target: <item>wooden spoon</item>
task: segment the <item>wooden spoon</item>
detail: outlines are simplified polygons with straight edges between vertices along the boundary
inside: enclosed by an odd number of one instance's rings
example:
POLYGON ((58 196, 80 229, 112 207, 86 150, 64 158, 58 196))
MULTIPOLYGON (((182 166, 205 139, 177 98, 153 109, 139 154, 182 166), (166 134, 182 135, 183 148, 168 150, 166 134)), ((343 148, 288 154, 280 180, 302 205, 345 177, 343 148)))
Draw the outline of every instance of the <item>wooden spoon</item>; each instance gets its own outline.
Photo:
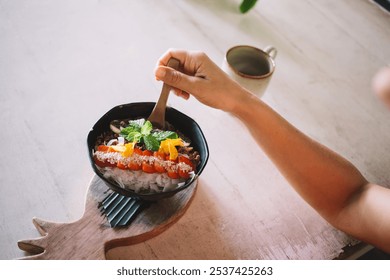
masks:
MULTIPOLYGON (((166 106, 169 94, 172 87, 165 83, 164 82, 160 96, 153 110, 148 119, 153 125, 161 129, 165 129, 165 118, 166 106)), ((171 58, 168 62, 167 66, 176 70, 178 70, 180 63, 180 61, 174 58, 171 58)))

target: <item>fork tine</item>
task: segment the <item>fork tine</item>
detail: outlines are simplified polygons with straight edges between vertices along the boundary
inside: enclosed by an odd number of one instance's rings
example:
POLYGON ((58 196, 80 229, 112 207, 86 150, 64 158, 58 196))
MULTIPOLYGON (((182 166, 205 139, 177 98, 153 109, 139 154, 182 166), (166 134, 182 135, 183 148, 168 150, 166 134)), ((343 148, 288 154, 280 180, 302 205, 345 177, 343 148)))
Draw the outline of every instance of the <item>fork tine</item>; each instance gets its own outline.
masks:
POLYGON ((122 199, 115 209, 114 209, 109 213, 107 215, 108 219, 110 223, 114 220, 126 205, 127 203, 131 201, 131 198, 129 197, 127 197, 122 199))
POLYGON ((143 201, 139 200, 135 200, 135 202, 129 211, 126 212, 126 213, 118 223, 117 226, 127 226, 136 215, 141 208, 141 206, 147 204, 143 201))
POLYGON ((125 197, 120 195, 118 196, 110 203, 111 204, 107 206, 105 210, 106 211, 106 215, 109 216, 110 216, 113 211, 115 210, 125 197))
POLYGON ((115 193, 113 192, 111 192, 100 202, 98 207, 102 207, 115 193))
POLYGON ((101 202, 101 206, 104 208, 105 208, 109 207, 111 203, 112 203, 120 196, 119 193, 116 193, 114 192, 112 193, 101 202))
POLYGON ((99 202, 98 207, 99 208, 100 208, 101 215, 103 215, 105 214, 107 210, 106 210, 111 204, 111 203, 115 202, 115 199, 117 199, 119 195, 119 194, 115 192, 112 192, 104 198, 103 201, 99 202))
POLYGON ((130 199, 124 206, 121 210, 116 217, 109 217, 109 221, 111 225, 111 227, 116 227, 120 222, 123 218, 133 206, 135 203, 136 202, 135 199, 130 199))
POLYGON ((101 215, 105 215, 111 227, 123 226, 127 226, 140 210, 142 205, 147 205, 147 203, 143 201, 136 198, 131 197, 127 197, 115 192, 113 192, 107 196, 98 204, 98 208, 100 208, 101 215))

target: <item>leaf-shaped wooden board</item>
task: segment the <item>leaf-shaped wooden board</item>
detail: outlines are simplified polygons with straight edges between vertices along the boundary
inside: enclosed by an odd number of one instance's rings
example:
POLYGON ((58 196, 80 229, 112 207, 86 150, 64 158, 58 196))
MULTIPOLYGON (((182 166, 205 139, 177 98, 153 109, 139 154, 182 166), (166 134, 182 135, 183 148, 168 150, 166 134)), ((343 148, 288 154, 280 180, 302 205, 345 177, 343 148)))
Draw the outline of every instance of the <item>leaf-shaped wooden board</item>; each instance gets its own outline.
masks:
POLYGON ((57 223, 44 221, 37 218, 33 218, 33 222, 42 237, 35 239, 18 241, 19 248, 34 255, 22 259, 58 259, 65 260, 72 259, 76 260, 87 259, 98 260, 105 259, 107 251, 116 247, 126 246, 142 242, 154 237, 161 233, 175 223, 185 212, 191 202, 196 190, 197 180, 192 183, 192 185, 169 198, 154 202, 147 208, 142 210, 128 227, 111 228, 106 218, 97 207, 107 194, 108 189, 104 182, 96 175, 92 179, 88 188, 86 199, 85 211, 82 217, 78 221, 70 223, 57 223))

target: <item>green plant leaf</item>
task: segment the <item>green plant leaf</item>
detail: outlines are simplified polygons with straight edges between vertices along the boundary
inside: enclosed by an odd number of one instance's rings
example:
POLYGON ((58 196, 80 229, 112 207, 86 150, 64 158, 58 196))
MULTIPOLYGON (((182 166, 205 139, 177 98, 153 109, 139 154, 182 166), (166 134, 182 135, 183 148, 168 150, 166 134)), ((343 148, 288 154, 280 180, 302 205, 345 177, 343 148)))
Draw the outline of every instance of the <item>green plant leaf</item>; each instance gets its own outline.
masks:
POLYGON ((129 122, 129 126, 136 128, 142 129, 141 128, 144 124, 145 123, 145 119, 141 118, 141 119, 134 120, 130 120, 129 122))
POLYGON ((245 13, 247 12, 254 7, 257 1, 258 0, 243 0, 239 8, 241 13, 245 13))
POLYGON ((140 119, 138 120, 133 120, 129 121, 129 125, 121 130, 120 134, 127 140, 131 142, 144 143, 148 150, 157 151, 159 148, 160 142, 166 139, 174 139, 178 138, 177 133, 172 131, 159 131, 151 133, 153 129, 153 124, 149 121, 145 121, 145 119, 140 119))
POLYGON ((146 121, 141 128, 141 131, 140 131, 142 135, 149 135, 151 131, 153 128, 152 123, 150 121, 146 121))
POLYGON ((130 141, 131 142, 140 142, 142 135, 141 133, 136 131, 133 131, 129 133, 125 136, 126 140, 130 141))
POLYGON ((169 138, 170 139, 174 139, 178 138, 178 136, 176 132, 170 131, 157 131, 159 132, 154 132, 152 135, 159 141, 161 142, 162 141, 169 138))
POLYGON ((140 133, 141 129, 140 127, 130 125, 122 129, 120 133, 121 135, 126 137, 127 135, 131 133, 136 132, 140 133))
POLYGON ((147 150, 156 151, 159 149, 160 144, 159 142, 153 135, 149 134, 148 135, 144 135, 143 138, 145 145, 147 150))

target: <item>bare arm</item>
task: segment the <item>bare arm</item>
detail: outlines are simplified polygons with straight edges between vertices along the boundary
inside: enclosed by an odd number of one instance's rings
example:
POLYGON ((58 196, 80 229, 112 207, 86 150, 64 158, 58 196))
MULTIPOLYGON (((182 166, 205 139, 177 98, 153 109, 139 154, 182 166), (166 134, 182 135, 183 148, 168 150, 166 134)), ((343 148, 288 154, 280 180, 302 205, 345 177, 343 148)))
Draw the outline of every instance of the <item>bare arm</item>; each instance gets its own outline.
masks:
POLYGON ((390 252, 390 190, 368 182, 352 164, 334 152, 303 134, 265 104, 259 100, 252 100, 247 103, 243 103, 234 110, 235 114, 244 122, 258 143, 299 194, 328 221, 336 227, 363 241, 370 243, 385 250, 390 252))
POLYGON ((156 77, 170 84, 178 89, 177 94, 187 99, 191 94, 204 104, 230 112, 239 118, 247 127, 259 145, 267 154, 300 195, 327 220, 336 227, 358 238, 390 252, 390 190, 367 182, 358 170, 349 162, 334 152, 308 137, 298 130, 262 101, 241 87, 226 75, 203 53, 171 50, 162 57, 156 72, 156 77), (178 58, 182 64, 183 68, 181 73, 165 67, 167 60, 172 56, 178 58))

